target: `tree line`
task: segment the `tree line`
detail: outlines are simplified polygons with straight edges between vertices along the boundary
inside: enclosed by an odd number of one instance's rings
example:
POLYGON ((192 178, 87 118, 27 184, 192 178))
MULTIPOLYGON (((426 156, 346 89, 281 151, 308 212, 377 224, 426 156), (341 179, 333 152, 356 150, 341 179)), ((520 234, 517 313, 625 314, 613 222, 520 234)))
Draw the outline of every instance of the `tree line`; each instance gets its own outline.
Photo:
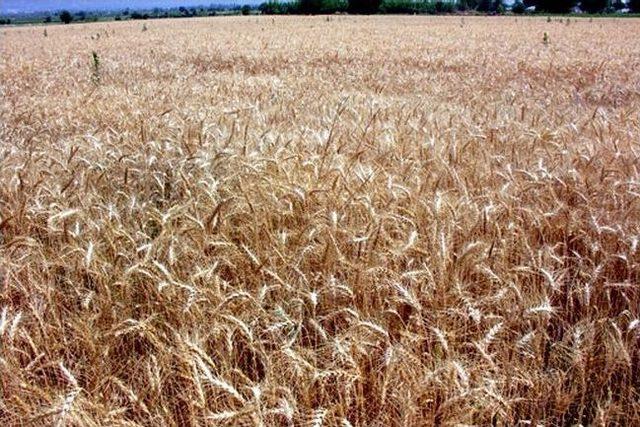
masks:
MULTIPOLYGON (((371 14, 376 13, 428 13, 433 14, 476 11, 482 13, 498 14, 506 12, 507 8, 503 0, 436 0, 306 0, 288 1, 270 0, 258 6, 262 14, 318 14, 342 12, 371 14)), ((577 7, 582 11, 593 14, 602 13, 614 13, 628 8, 632 13, 640 13, 640 0, 581 0, 518 0, 510 7, 513 13, 525 13, 529 8, 534 7, 536 12, 565 14, 570 13, 577 7)))
MULTIPOLYGON (((372 14, 377 13, 416 14, 443 14, 461 12, 474 12, 492 14, 501 14, 508 10, 503 0, 331 0, 295 0, 291 1, 269 0, 258 6, 232 6, 212 5, 208 7, 183 7, 167 9, 156 8, 149 10, 111 12, 101 16, 107 19, 112 18, 116 20, 209 16, 214 16, 221 13, 235 13, 245 15, 253 13, 272 14, 324 14, 337 13, 372 14)), ((518 0, 509 7, 512 13, 523 14, 535 6, 535 12, 560 14, 571 13, 577 6, 581 11, 593 14, 618 12, 626 9, 633 13, 640 13, 640 0, 518 0)), ((65 10, 58 14, 59 21, 66 24, 76 21, 97 21, 99 13, 89 14, 83 11, 70 12, 65 10)), ((11 25, 13 20, 0 18, 0 25, 11 25)), ((48 14, 40 20, 45 23, 53 22, 52 16, 48 14)))

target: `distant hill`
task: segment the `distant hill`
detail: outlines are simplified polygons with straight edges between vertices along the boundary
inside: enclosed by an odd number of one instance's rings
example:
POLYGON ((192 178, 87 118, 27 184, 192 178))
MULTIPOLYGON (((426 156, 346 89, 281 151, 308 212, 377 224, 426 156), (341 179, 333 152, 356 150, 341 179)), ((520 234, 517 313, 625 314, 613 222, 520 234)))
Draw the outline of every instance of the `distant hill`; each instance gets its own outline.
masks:
POLYGON ((204 0, 0 0, 0 14, 12 14, 45 11, 55 11, 63 9, 76 10, 116 10, 128 8, 132 9, 141 9, 158 7, 163 8, 169 8, 183 6, 191 7, 192 6, 216 4, 257 4, 262 2, 259 0, 224 0, 220 1, 204 0))

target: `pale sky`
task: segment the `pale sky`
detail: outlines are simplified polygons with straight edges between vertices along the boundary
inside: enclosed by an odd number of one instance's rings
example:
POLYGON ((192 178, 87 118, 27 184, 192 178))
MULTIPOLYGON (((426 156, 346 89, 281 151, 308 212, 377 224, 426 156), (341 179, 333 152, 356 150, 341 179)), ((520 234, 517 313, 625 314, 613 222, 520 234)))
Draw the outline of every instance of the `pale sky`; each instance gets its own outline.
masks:
POLYGON ((95 10, 131 8, 132 9, 141 8, 189 6, 217 4, 253 4, 260 3, 265 0, 0 0, 0 13, 9 13, 43 11, 54 11, 63 9, 76 10, 95 10))

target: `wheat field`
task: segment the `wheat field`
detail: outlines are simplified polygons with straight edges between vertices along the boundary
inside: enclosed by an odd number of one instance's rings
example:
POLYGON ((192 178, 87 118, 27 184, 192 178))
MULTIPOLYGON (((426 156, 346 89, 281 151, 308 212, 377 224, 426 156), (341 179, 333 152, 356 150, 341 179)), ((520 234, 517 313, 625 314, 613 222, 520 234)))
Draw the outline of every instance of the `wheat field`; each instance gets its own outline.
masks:
POLYGON ((225 426, 638 425, 640 421, 640 27, 639 20, 452 17, 253 17, 200 19, 73 25, 0 30, 0 419, 4 426, 225 426))

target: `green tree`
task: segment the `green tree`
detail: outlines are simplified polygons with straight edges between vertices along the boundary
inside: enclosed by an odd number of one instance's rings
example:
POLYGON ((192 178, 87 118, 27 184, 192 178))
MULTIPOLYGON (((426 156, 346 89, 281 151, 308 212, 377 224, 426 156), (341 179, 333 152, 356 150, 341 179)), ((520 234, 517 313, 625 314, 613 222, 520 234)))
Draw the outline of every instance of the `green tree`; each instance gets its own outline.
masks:
MULTIPOLYGON (((266 15, 277 14, 282 13, 281 10, 280 4, 276 1, 270 0, 259 5, 259 9, 261 13, 262 14, 266 15)), ((215 13, 214 9, 211 11, 215 13)))
POLYGON ((589 13, 600 13, 604 11, 609 5, 609 0, 582 0, 580 5, 581 9, 589 13))
POLYGON ((492 11, 493 4, 493 0, 480 0, 480 1, 477 7, 477 10, 481 12, 488 12, 492 11))
POLYGON ((487 13, 491 12, 504 13, 504 5, 502 0, 480 0, 476 10, 487 13))
POLYGON ((465 11, 470 9, 474 9, 478 7, 478 1, 476 0, 459 0, 456 5, 458 10, 465 11))
POLYGON ((515 14, 523 14, 525 11, 526 7, 522 1, 517 1, 513 4, 512 8, 512 12, 515 14))
POLYGON ((381 0, 348 0, 348 10, 350 13, 363 14, 372 14, 378 12, 381 4, 381 0))
POLYGON ((576 4, 576 0, 539 0, 536 4, 536 11, 541 11, 551 13, 569 13, 573 8, 576 4))
POLYGON ((248 5, 243 5, 241 9, 241 14, 247 16, 245 15, 249 15, 251 11, 251 7, 248 5))
POLYGON ((616 10, 620 10, 625 8, 626 6, 625 2, 621 0, 615 0, 614 2, 613 0, 612 7, 616 10))
POLYGON ((630 0, 627 4, 631 11, 635 13, 640 13, 640 0, 630 0))
POLYGON ((68 24, 72 22, 73 21, 73 17, 71 13, 69 11, 65 10, 63 10, 59 15, 60 21, 64 23, 64 24, 68 24))
POLYGON ((454 12, 455 8, 455 4, 449 1, 442 1, 440 0, 435 2, 435 12, 438 14, 446 13, 450 13, 454 12))
POLYGON ((299 0, 298 4, 299 12, 305 14, 320 14, 323 6, 323 0, 299 0))

